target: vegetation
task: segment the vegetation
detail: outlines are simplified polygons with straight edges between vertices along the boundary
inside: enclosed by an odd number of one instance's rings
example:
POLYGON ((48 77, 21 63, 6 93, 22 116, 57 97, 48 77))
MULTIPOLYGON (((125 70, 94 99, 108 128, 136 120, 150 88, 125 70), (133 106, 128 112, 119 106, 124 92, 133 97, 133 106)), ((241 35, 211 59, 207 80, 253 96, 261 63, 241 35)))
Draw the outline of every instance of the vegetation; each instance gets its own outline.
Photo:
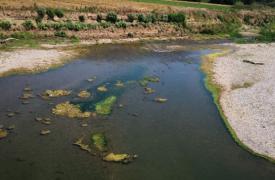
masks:
POLYGON ((10 21, 0 21, 0 28, 4 30, 10 30, 12 25, 11 25, 10 21))
POLYGON ((137 16, 134 14, 128 14, 127 17, 128 21, 131 22, 132 22, 137 19, 137 16))
POLYGON ((266 42, 274 42, 275 40, 275 23, 269 23, 271 24, 267 24, 262 27, 260 31, 260 37, 259 35, 258 40, 266 42))
POLYGON ((58 8, 56 9, 54 9, 54 14, 59 18, 60 18, 64 17, 64 13, 63 10, 62 10, 58 8))
POLYGON ((118 28, 124 28, 124 30, 127 26, 126 22, 124 21, 119 21, 117 22, 116 22, 115 26, 118 28))
POLYGON ((55 36, 64 38, 68 36, 67 35, 64 31, 57 31, 56 33, 55 31, 55 36))
POLYGON ((55 15, 54 10, 55 9, 49 8, 46 9, 46 13, 48 17, 48 19, 49 19, 53 20, 55 15))
POLYGON ((80 15, 79 18, 80 23, 81 22, 85 22, 85 16, 84 15, 80 15))
POLYGON ((46 14, 46 9, 44 8, 38 7, 36 10, 36 11, 38 18, 43 19, 46 14))
POLYGON ((117 16, 117 14, 113 12, 109 12, 111 13, 108 13, 106 17, 106 21, 113 23, 116 23, 118 19, 117 16))
POLYGON ((31 20, 26 20, 26 21, 22 23, 22 26, 26 29, 24 30, 28 30, 27 31, 35 29, 35 27, 31 20))
POLYGON ((168 22, 172 22, 180 24, 185 26, 186 24, 185 15, 182 13, 175 13, 173 14, 168 14, 168 22))

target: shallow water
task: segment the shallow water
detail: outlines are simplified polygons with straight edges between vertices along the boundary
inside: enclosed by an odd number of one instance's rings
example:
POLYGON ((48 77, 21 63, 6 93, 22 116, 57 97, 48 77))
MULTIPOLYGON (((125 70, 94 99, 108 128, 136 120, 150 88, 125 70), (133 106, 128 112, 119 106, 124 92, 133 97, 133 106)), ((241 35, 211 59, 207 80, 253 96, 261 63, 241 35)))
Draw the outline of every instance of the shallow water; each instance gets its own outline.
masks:
POLYGON ((245 179, 256 180, 260 179, 269 180, 275 180, 275 165, 261 158, 255 157, 238 146, 231 138, 222 121, 212 100, 211 95, 205 88, 203 82, 204 76, 199 69, 201 55, 211 52, 216 45, 208 42, 200 43, 176 41, 172 42, 148 42, 133 44, 92 46, 90 54, 63 67, 39 74, 7 77, 0 79, 0 124, 6 127, 15 124, 15 129, 11 131, 8 137, 0 140, 0 180, 43 180, 56 179, 73 180, 78 179, 83 180, 94 179, 135 180, 146 179, 150 180, 183 179, 189 180, 198 179, 230 179, 241 180, 245 179), (77 138, 84 136, 87 143, 92 132, 104 132, 107 137, 109 152, 138 154, 140 158, 127 165, 102 162, 99 155, 93 156, 72 145, 77 138), (51 115, 51 109, 56 104, 67 100, 76 104, 80 104, 83 110, 93 110, 95 103, 111 95, 115 95, 119 98, 110 117, 104 117, 90 118, 86 120, 70 119, 51 115), (48 89, 73 89, 73 95, 66 97, 62 97, 47 101, 37 97, 31 100, 29 105, 22 105, 18 98, 27 84, 32 87, 34 94, 39 94, 48 89), (149 95, 144 94, 143 88, 136 82, 147 75, 155 75, 161 78, 161 83, 150 83, 149 87, 155 88, 156 93, 149 95), (86 100, 75 99, 77 92, 85 89, 93 93, 93 98, 86 100), (51 117, 53 124, 49 125, 44 125, 34 120, 36 116, 51 117), (95 89, 100 85, 105 85, 110 90, 106 93, 98 93, 95 89), (168 98, 167 103, 159 104, 152 100, 158 96, 168 98), (39 135, 40 129, 49 128, 52 132, 47 136, 39 135), (117 79, 125 82, 125 88, 113 87, 117 79), (13 117, 7 117, 8 110, 20 112, 13 117), (97 75, 95 82, 91 83, 86 80, 97 75), (82 122, 87 122, 89 127, 81 127, 82 122), (119 108, 117 104, 123 104, 124 108, 119 108), (171 47, 178 45, 175 52, 171 47))

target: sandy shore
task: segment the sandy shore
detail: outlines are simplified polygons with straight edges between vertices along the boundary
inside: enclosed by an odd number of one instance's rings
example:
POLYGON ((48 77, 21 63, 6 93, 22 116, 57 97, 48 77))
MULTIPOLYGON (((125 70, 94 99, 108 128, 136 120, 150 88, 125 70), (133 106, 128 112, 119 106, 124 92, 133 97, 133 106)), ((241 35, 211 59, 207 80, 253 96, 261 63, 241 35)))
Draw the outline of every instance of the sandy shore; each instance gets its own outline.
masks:
POLYGON ((0 77, 3 76, 12 74, 16 73, 33 72, 43 71, 47 70, 52 67, 56 66, 61 65, 67 60, 68 60, 76 54, 72 51, 70 51, 51 49, 16 49, 18 50, 10 51, 0 51, 0 77))
POLYGON ((222 88, 219 100, 219 103, 228 122, 240 141, 251 150, 258 154, 266 157, 275 160, 275 43, 271 44, 254 44, 232 45, 235 51, 226 55, 216 59, 212 67, 212 77, 215 83, 216 83, 222 88), (262 64, 252 64, 251 62, 259 63, 264 63, 262 64), (252 61, 250 62, 244 62, 243 60, 252 61))

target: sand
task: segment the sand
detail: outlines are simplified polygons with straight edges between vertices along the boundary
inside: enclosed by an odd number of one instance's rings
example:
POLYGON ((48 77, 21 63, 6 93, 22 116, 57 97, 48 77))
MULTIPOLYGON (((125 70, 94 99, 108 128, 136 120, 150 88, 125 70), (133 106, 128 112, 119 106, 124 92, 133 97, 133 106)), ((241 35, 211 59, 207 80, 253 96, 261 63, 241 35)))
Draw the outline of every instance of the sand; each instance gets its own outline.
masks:
POLYGON ((47 70, 52 67, 55 66, 60 65, 64 63, 64 61, 69 59, 73 56, 73 52, 69 51, 64 51, 52 49, 16 49, 18 50, 10 51, 0 51, 0 77, 2 76, 9 75, 14 73, 31 72, 35 72, 47 70))
POLYGON ((215 60, 212 72, 213 72, 213 80, 223 88, 222 92, 220 96, 219 102, 226 117, 228 122, 241 142, 254 152, 274 160, 275 158, 275 43, 271 44, 254 44, 232 45, 235 51, 215 60), (264 65, 257 65, 243 62, 243 60, 247 60, 258 63, 264 63, 264 65))

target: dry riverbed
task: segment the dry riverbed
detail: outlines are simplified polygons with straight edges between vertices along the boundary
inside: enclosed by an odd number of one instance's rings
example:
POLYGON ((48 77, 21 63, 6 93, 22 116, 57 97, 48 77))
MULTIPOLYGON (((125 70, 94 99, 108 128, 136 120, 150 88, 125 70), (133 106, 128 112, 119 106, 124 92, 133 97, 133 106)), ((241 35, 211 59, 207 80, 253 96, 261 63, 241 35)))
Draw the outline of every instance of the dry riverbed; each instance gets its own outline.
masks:
POLYGON ((258 154, 274 160, 275 158, 275 77, 275 43, 271 44, 254 44, 232 45, 235 50, 221 57, 216 58, 212 67, 211 77, 214 83, 215 84, 221 87, 221 93, 218 101, 229 125, 241 143, 248 147, 249 149, 258 154))
POLYGON ((20 73, 44 71, 47 70, 52 67, 58 66, 63 64, 77 54, 76 51, 70 50, 52 49, 48 49, 42 48, 44 49, 19 49, 11 51, 0 51, 0 77, 12 74, 20 73))

